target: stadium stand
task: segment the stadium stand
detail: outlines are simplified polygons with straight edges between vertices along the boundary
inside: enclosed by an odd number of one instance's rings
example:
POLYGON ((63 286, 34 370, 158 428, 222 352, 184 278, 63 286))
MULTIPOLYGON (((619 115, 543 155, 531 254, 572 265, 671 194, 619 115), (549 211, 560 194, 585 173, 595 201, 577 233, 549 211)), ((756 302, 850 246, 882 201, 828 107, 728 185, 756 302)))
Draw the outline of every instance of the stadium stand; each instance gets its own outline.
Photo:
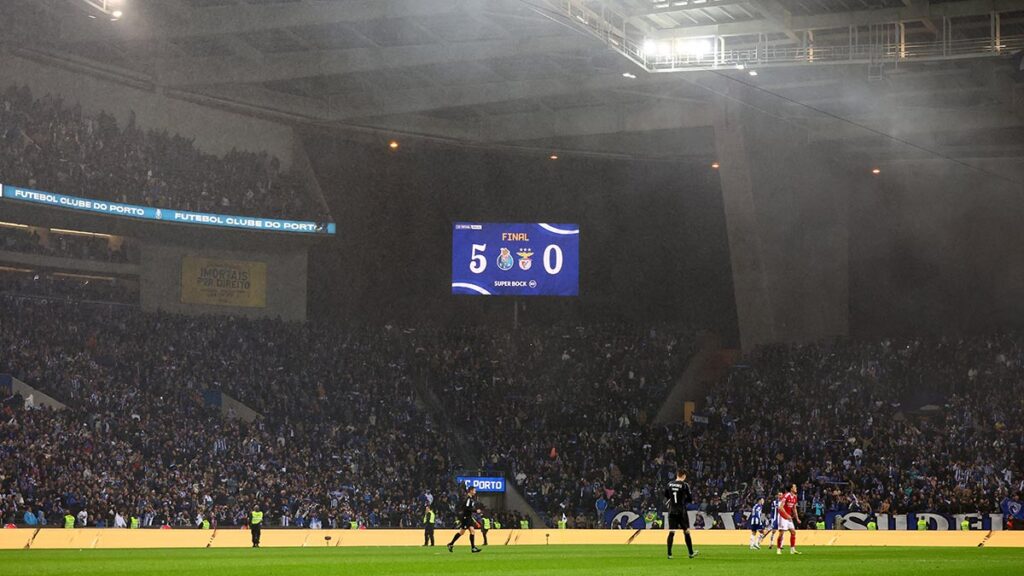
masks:
POLYGON ((93 235, 51 233, 46 241, 34 230, 28 227, 0 226, 0 250, 40 255, 118 263, 137 263, 140 257, 133 246, 123 244, 113 248, 105 237, 93 235))
POLYGON ((50 522, 64 508, 85 508, 108 526, 115 512, 142 514, 148 524, 190 525, 197 514, 213 510, 219 525, 243 523, 245 507, 255 494, 273 503, 269 514, 278 525, 308 525, 315 515, 324 525, 415 526, 418 500, 427 489, 436 494, 444 522, 451 519, 452 433, 466 434, 486 449, 481 468, 506 472, 553 525, 564 512, 574 527, 599 527, 598 500, 609 509, 645 511, 661 508, 657 485, 679 462, 691 468, 703 512, 739 510, 757 494, 770 493, 792 478, 801 478, 801 501, 807 519, 831 511, 964 513, 994 510, 1021 489, 1020 453, 1024 430, 1011 416, 1020 406, 1021 342, 1013 336, 764 347, 715 386, 703 407, 708 424, 652 427, 649 416, 692 352, 693 341, 683 329, 636 330, 619 326, 524 328, 514 334, 486 337, 478 330, 335 329, 324 326, 210 317, 194 318, 16 298, 3 297, 0 368, 72 405, 68 412, 25 411, 8 397, 4 420, 4 513, 21 521, 25 511, 41 511, 50 522), (235 396, 264 415, 254 425, 224 418, 202 402, 209 388, 235 396), (414 379, 425 376, 446 407, 447 422, 436 422, 416 404, 414 379), (401 488, 387 481, 400 469, 414 480, 401 488))
POLYGON ((137 305, 139 301, 139 288, 137 282, 109 277, 97 277, 68 273, 15 269, 5 270, 0 266, 0 293, 29 298, 60 300, 71 303, 80 301, 122 305, 137 305))
POLYGON ((84 115, 79 106, 67 104, 61 97, 48 94, 36 99, 27 87, 10 86, 0 94, 0 178, 7 183, 69 195, 150 206, 217 213, 288 218, 318 217, 296 174, 282 169, 278 160, 266 154, 234 151, 222 157, 202 153, 188 138, 157 131, 144 131, 131 120, 122 128, 111 115, 101 113, 94 117, 84 115))
POLYGON ((656 470, 647 459, 650 447, 642 432, 673 382, 678 378, 694 348, 694 329, 679 327, 641 329, 615 324, 600 324, 592 327, 558 326, 543 328, 523 328, 512 334, 484 329, 465 329, 422 339, 424 358, 432 385, 452 411, 463 430, 471 431, 485 449, 484 468, 509 471, 533 505, 554 523, 565 513, 580 527, 599 524, 590 513, 598 496, 616 494, 654 502, 656 495, 639 478, 656 470))
MULTIPOLYGON (((509 452, 515 477, 552 517, 566 511, 578 526, 592 526, 605 520, 593 514, 601 500, 601 508, 640 511, 661 509, 658 479, 665 480, 678 463, 689 468, 700 499, 699 509, 712 513, 743 509, 758 496, 772 493, 793 479, 799 479, 805 518, 822 517, 827 511, 972 513, 998 510, 1002 501, 1024 489, 1020 449, 1024 429, 1013 416, 1021 407, 1021 345, 1019 337, 1006 335, 952 340, 921 340, 766 347, 756 352, 749 366, 736 368, 714 388, 705 405, 708 424, 655 427, 646 425, 635 396, 570 379, 558 381, 565 391, 562 401, 549 402, 540 393, 551 389, 539 384, 536 397, 524 398, 534 409, 504 412, 526 419, 506 440, 499 432, 489 438, 509 452), (560 415, 544 419, 547 408, 560 415), (574 415, 572 405, 587 407, 574 415)), ((615 381, 615 370, 597 367, 592 377, 615 381)), ((593 366, 601 355, 580 357, 577 368, 593 366)), ((487 381, 488 373, 462 375, 463 381, 487 381)), ((628 366, 628 359, 644 357, 628 353, 613 365, 628 366)), ((524 380, 526 373, 507 375, 511 381, 524 380)))
MULTIPOLYGON (((68 412, 24 411, 9 400, 4 426, 4 513, 22 519, 26 511, 39 511, 51 523, 67 508, 86 509, 109 527, 115 513, 141 515, 146 525, 190 525, 198 514, 214 515, 219 525, 241 524, 254 497, 265 501, 276 525, 309 525, 315 517, 327 528, 355 521, 370 527, 419 525, 418 497, 448 475, 447 445, 427 416, 416 407, 401 358, 387 355, 397 345, 388 330, 369 331, 345 337, 300 325, 215 318, 201 319, 145 314, 132 309, 112 313, 107 307, 4 297, 2 369, 67 401, 68 412), (224 420, 204 405, 203 393, 208 389, 229 391, 265 416, 252 425, 224 420), (388 481, 400 471, 411 480, 402 487, 388 481)), ((447 506, 447 495, 435 489, 439 506, 447 506)))

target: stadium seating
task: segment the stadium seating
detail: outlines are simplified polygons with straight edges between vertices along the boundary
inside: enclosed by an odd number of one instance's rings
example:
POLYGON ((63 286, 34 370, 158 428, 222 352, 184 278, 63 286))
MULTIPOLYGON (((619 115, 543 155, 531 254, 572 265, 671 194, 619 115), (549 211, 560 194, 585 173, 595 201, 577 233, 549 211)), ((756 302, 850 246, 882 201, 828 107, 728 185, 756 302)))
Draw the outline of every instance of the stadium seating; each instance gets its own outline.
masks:
POLYGON ((161 132, 141 130, 131 118, 123 128, 109 114, 85 115, 80 108, 50 94, 35 99, 28 88, 12 86, 0 93, 0 182, 74 196, 193 211, 270 217, 327 219, 311 203, 297 175, 281 169, 279 161, 265 153, 233 151, 221 158, 199 151, 188 138, 161 132))
POLYGON ((990 513, 1021 488, 1024 427, 1011 416, 1021 411, 1022 340, 1014 335, 765 347, 731 370, 712 390, 700 410, 708 424, 652 426, 651 415, 692 354, 693 330, 678 328, 637 329, 620 325, 525 327, 511 334, 479 329, 379 328, 342 329, 324 325, 144 313, 137 310, 0 296, 0 368, 72 406, 67 412, 27 411, 8 397, 0 430, 0 510, 20 524, 25 512, 41 510, 51 523, 66 509, 87 509, 93 521, 109 524, 115 512, 142 514, 147 524, 191 525, 198 513, 212 514, 220 525, 242 524, 246 507, 257 497, 268 505, 272 524, 307 525, 315 515, 325 525, 416 526, 425 491, 432 491, 442 521, 451 524, 455 470, 466 465, 503 471, 552 524, 565 513, 572 527, 600 526, 599 499, 611 509, 641 511, 661 508, 660 487, 676 465, 687 466, 703 511, 743 510, 758 495, 772 493, 792 480, 799 483, 805 519, 832 511, 990 513), (226 418, 202 401, 205 390, 223 391, 263 414, 252 424, 226 418), (458 462, 453 439, 460 435, 481 447, 482 462, 458 462), (416 384, 426 384, 445 409, 439 419, 421 406, 416 384))

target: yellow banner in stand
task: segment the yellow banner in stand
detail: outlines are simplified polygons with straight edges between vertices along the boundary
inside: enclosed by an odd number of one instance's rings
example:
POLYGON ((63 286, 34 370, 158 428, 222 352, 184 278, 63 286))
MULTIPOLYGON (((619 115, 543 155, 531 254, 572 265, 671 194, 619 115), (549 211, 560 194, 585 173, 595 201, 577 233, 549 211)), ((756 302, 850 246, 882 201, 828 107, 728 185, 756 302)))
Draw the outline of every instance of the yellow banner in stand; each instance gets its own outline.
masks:
POLYGON ((181 303, 223 306, 259 308, 266 308, 266 262, 206 258, 193 256, 184 256, 182 263, 181 303))

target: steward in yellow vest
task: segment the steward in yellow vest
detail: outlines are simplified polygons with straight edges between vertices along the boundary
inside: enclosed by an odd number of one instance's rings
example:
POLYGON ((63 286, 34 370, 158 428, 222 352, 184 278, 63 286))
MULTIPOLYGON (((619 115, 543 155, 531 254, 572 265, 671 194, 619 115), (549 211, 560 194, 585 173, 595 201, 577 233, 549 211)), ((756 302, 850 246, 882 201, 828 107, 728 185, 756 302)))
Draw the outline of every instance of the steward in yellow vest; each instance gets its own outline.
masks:
POLYGON ((917 531, 928 531, 928 523, 926 519, 922 517, 918 517, 917 522, 917 531))
POLYGON ((435 546, 434 535, 434 531, 436 520, 436 514, 429 505, 426 508, 423 519, 424 533, 424 542, 423 546, 435 546))
POLYGON ((253 548, 259 548, 260 543, 262 523, 264 514, 261 510, 259 504, 253 506, 253 511, 251 512, 250 529, 252 540, 253 548))
POLYGON ((64 529, 73 529, 75 526, 75 517, 69 513, 64 515, 64 529))

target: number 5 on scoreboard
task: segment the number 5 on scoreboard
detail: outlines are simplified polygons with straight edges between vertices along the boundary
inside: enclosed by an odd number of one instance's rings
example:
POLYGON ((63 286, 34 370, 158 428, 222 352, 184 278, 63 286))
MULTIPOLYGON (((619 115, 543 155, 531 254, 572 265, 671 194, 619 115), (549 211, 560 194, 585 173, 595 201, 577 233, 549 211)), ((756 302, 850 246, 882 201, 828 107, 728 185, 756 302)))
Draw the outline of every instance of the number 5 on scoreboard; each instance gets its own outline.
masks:
POLYGON ((486 269, 487 265, 487 260, 483 253, 486 249, 486 244, 472 244, 472 252, 471 261, 469 267, 471 272, 475 274, 483 273, 486 269))

